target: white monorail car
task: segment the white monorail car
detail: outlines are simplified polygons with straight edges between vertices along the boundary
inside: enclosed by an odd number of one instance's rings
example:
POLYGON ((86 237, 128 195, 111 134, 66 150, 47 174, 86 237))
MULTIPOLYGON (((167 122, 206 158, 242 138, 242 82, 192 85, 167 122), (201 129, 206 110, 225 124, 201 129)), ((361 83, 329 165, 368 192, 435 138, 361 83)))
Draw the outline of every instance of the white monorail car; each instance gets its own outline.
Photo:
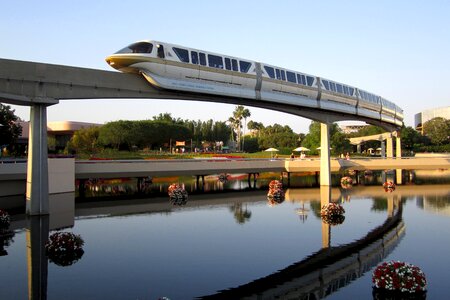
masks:
POLYGON ((402 126, 403 122, 403 112, 399 107, 385 99, 357 88, 319 77, 266 64, 239 58, 180 46, 156 41, 141 41, 132 44, 106 58, 107 63, 114 68, 124 72, 140 73, 153 85, 160 88, 183 91, 203 93, 275 102, 336 111, 370 118, 402 126))

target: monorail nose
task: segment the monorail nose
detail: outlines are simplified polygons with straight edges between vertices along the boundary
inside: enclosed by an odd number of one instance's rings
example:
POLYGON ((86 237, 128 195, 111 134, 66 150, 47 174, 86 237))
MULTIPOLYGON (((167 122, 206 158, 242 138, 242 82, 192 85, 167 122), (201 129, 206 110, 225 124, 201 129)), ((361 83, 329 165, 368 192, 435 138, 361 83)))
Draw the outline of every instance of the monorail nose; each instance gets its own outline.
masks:
POLYGON ((138 62, 136 58, 132 58, 124 56, 116 55, 111 55, 107 57, 106 57, 105 61, 112 67, 123 72, 134 73, 138 71, 133 68, 130 66, 138 62))

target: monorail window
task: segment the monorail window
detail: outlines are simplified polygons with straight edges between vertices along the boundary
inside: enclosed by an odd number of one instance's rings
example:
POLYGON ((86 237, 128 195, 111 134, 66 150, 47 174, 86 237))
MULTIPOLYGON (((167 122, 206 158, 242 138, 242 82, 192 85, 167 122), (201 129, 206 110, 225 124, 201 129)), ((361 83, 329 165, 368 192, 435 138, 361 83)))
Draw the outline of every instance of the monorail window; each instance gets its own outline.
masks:
POLYGON ((208 57, 209 66, 211 67, 223 69, 223 58, 219 56, 209 54, 208 57))
POLYGON ((270 78, 275 78, 275 73, 274 68, 266 66, 264 66, 265 71, 266 71, 270 78))
POLYGON ((157 54, 158 58, 165 58, 164 50, 164 46, 159 44, 157 46, 157 54))
POLYGON ((180 48, 174 47, 173 48, 173 49, 175 53, 182 62, 189 63, 189 54, 188 50, 180 48))
POLYGON ((151 53, 153 48, 153 44, 146 42, 139 42, 130 45, 122 49, 115 53, 151 53))
POLYGON ((361 96, 363 99, 368 101, 369 100, 366 92, 362 91, 360 91, 361 96))
POLYGON ((343 87, 344 91, 345 94, 348 95, 349 95, 348 87, 344 85, 343 87))
POLYGON ((284 82, 286 79, 286 75, 284 70, 280 70, 281 74, 281 77, 284 82))
POLYGON ((231 60, 229 58, 225 58, 225 67, 227 70, 231 70, 231 60))
POLYGON ((240 71, 240 72, 245 73, 247 73, 250 68, 251 64, 251 63, 244 61, 239 61, 240 71))
POLYGON ((307 80, 307 85, 309 86, 313 86, 314 81, 314 77, 308 76, 306 76, 307 80))
POLYGON ((336 84, 336 88, 338 93, 343 93, 343 88, 341 84, 336 84))
POLYGON ((194 51, 191 51, 191 60, 192 64, 198 64, 199 62, 198 56, 198 52, 194 51))
POLYGON ((295 73, 288 71, 286 72, 287 78, 287 80, 290 82, 297 83, 295 73))
POLYGON ((276 79, 282 80, 281 79, 281 74, 279 69, 275 69, 276 73, 276 79))
POLYGON ((200 65, 206 66, 206 57, 205 53, 201 53, 200 51, 199 55, 200 61, 200 65))
POLYGON ((234 71, 238 71, 238 64, 236 59, 232 59, 232 70, 234 71))
POLYGON ((303 75, 297 74, 297 79, 299 84, 306 85, 306 79, 305 75, 303 75))
POLYGON ((349 95, 352 96, 354 95, 354 88, 350 87, 348 87, 349 91, 349 95))
POLYGON ((329 83, 327 80, 322 80, 322 82, 324 85, 326 90, 330 90, 329 83))
POLYGON ((336 87, 334 82, 330 82, 330 89, 335 92, 336 92, 336 87))

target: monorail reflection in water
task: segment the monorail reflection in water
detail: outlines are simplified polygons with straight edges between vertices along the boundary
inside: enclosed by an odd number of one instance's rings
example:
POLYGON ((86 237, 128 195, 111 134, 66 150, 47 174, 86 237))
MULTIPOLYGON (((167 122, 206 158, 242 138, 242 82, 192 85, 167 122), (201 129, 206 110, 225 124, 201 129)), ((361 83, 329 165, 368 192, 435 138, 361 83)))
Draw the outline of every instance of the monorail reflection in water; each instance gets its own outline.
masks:
MULTIPOLYGON (((450 207, 450 185, 400 185, 394 193, 385 193, 381 186, 356 186, 350 190, 318 188, 287 189, 285 202, 273 207, 266 206, 265 192, 256 190, 243 192, 193 195, 185 207, 172 207, 165 198, 141 199, 95 203, 85 202, 78 204, 72 215, 60 220, 44 217, 31 217, 24 233, 23 229, 24 219, 15 215, 11 227, 17 236, 5 248, 9 253, 0 259, 0 281, 5 288, 0 289, 1 298, 26 298, 25 285, 21 280, 24 267, 29 271, 28 297, 36 298, 94 299, 100 297, 111 299, 137 298, 142 299, 157 299, 163 295, 173 299, 187 299, 195 297, 225 299, 253 298, 264 299, 282 298, 311 299, 343 297, 358 295, 364 298, 371 294, 370 269, 383 259, 406 259, 423 267, 430 281, 430 298, 444 295, 447 287, 436 278, 448 276, 448 271, 435 269, 427 261, 437 254, 426 252, 427 260, 417 261, 417 257, 409 254, 411 243, 417 248, 424 248, 422 237, 416 233, 418 222, 422 222, 421 209, 450 207), (49 233, 56 227, 69 227, 86 239, 85 256, 73 265, 62 268, 49 263, 42 250, 49 233), (342 202, 347 212, 344 224, 334 227, 321 222, 318 216, 321 205, 329 201, 342 202), (296 215, 299 208, 310 217, 301 222, 296 215), (228 234, 231 227, 238 232, 249 231, 241 237, 228 234), (28 266, 24 265, 24 236, 26 236, 28 266), (231 217, 238 227, 230 226, 227 215, 231 217), (126 292, 113 286, 127 286, 126 292), (255 236, 265 238, 261 244, 255 236), (255 259, 261 252, 264 259, 255 259), (186 227, 195 228, 195 234, 186 227), (197 242, 200 247, 190 247, 197 242), (116 247, 120 256, 114 255, 116 247), (286 235, 287 240, 279 239, 286 235)), ((450 239, 442 237, 441 243, 430 246, 448 253, 450 239)), ((436 231, 449 225, 447 218, 430 230, 436 231)), ((449 258, 437 256, 440 266, 450 263, 449 258)), ((437 222, 428 216, 428 224, 437 222)))

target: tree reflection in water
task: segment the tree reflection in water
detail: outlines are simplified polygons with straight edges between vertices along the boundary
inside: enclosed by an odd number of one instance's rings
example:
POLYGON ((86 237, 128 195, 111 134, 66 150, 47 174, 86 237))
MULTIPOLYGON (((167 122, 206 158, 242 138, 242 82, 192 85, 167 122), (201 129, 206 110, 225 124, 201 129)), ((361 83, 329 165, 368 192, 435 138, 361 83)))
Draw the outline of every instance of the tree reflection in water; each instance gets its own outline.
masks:
POLYGON ((247 205, 246 204, 244 209, 242 203, 234 203, 231 207, 230 205, 230 210, 234 215, 234 217, 237 223, 240 224, 244 224, 245 222, 250 220, 252 213, 247 209, 247 205))

